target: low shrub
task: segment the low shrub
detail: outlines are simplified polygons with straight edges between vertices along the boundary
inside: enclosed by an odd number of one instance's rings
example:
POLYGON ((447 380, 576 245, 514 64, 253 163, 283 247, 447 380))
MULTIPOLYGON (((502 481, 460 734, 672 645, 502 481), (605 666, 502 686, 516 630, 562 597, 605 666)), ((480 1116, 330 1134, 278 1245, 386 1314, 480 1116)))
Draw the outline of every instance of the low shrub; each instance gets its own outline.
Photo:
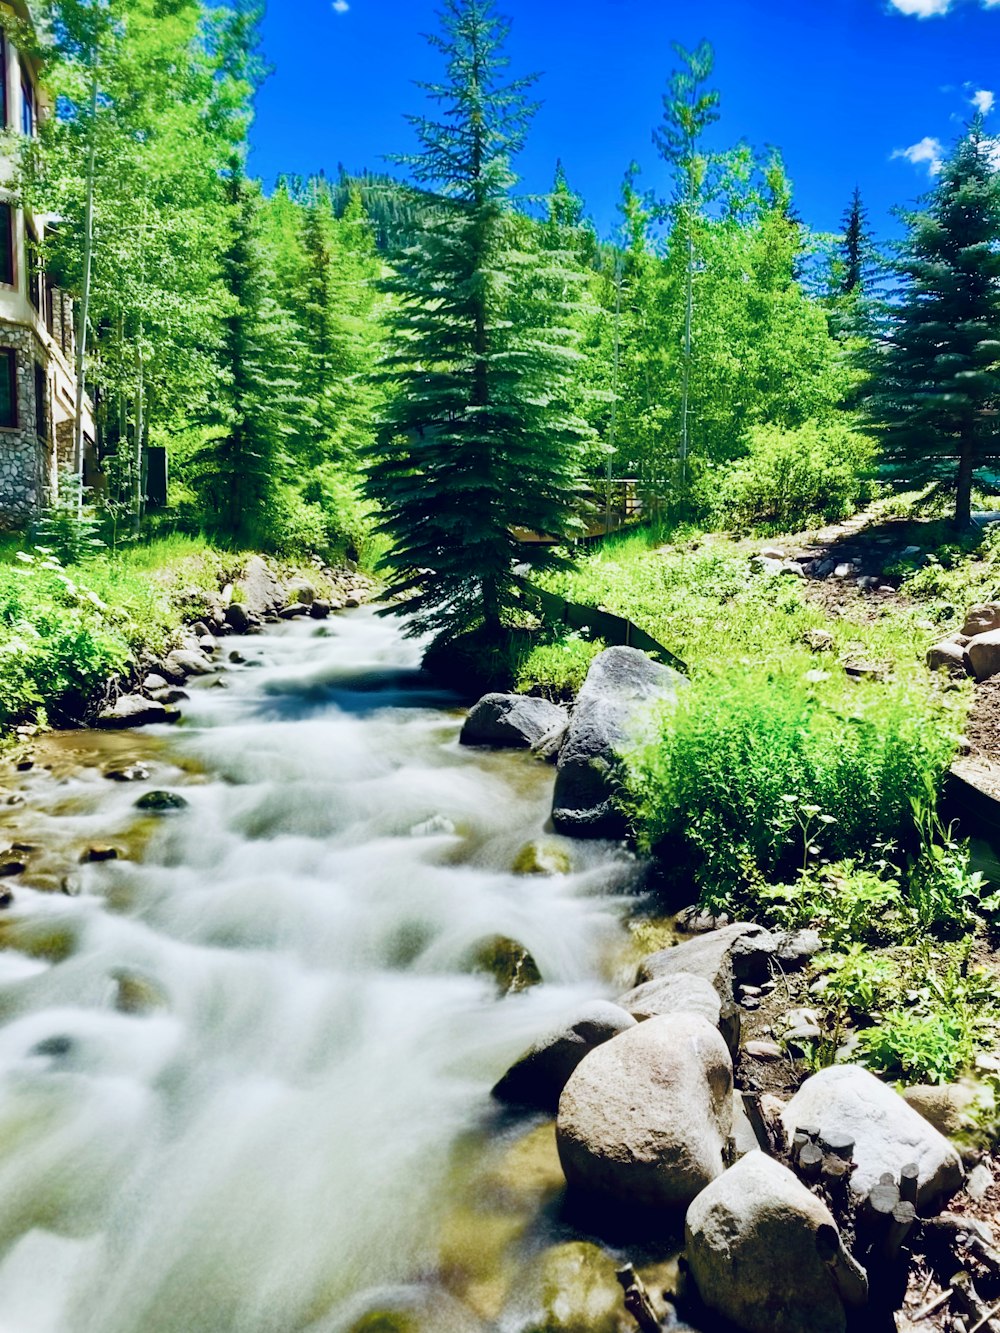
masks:
POLYGON ((656 740, 634 750, 627 763, 627 805, 642 845, 679 872, 693 874, 706 906, 733 906, 759 878, 776 883, 825 860, 838 861, 913 834, 913 794, 934 800, 957 743, 954 695, 894 682, 850 681, 841 674, 814 670, 793 654, 785 671, 749 668, 698 676, 676 705, 661 712, 656 740))
POLYGON ((847 516, 872 495, 870 476, 876 454, 872 439, 840 421, 809 422, 793 430, 770 425, 753 427, 747 435, 748 455, 711 473, 706 480, 711 489, 711 510, 720 526, 751 527, 785 531, 798 529, 812 522, 837 520, 847 516))
POLYGON ((607 645, 601 640, 588 640, 573 631, 534 646, 516 667, 515 688, 522 693, 537 693, 555 702, 567 701, 574 698, 583 684, 591 662, 607 645))

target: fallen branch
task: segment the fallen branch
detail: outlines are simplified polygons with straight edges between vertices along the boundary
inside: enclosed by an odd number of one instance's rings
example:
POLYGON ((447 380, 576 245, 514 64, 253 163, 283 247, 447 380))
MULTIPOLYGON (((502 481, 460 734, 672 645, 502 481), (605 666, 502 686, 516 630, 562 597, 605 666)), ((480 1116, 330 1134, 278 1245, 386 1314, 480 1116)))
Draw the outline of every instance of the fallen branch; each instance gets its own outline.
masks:
POLYGON ((616 1272, 616 1276, 623 1289, 625 1307, 635 1320, 641 1333, 662 1333, 662 1327, 644 1285, 635 1270, 633 1264, 626 1264, 616 1272))

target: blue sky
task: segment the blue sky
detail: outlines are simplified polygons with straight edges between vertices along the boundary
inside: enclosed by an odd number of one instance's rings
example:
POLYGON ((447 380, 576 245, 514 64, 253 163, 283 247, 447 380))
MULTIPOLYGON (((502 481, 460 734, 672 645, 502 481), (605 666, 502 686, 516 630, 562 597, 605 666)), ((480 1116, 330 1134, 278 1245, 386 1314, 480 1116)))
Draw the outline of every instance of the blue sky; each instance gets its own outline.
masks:
MULTIPOLYGON (((673 59, 671 40, 691 46, 705 36, 717 49, 716 84, 722 95, 722 120, 713 133, 719 147, 742 140, 783 149, 802 216, 813 228, 835 230, 854 185, 859 184, 878 232, 893 232, 892 205, 911 202, 929 183, 941 146, 952 142, 977 101, 985 109, 997 101, 986 122, 1000 136, 1000 0, 501 0, 500 10, 514 20, 510 50, 513 73, 541 72, 538 94, 543 102, 526 151, 517 164, 527 193, 548 190, 559 157, 603 236, 614 228, 621 177, 633 158, 640 164, 643 186, 665 191, 667 180, 650 140, 673 59)), ((264 26, 265 53, 274 71, 260 93, 251 167, 269 186, 278 174, 384 168, 384 156, 412 146, 403 113, 424 109, 413 80, 436 76, 440 64, 420 34, 435 28, 435 0, 270 0, 264 26)))

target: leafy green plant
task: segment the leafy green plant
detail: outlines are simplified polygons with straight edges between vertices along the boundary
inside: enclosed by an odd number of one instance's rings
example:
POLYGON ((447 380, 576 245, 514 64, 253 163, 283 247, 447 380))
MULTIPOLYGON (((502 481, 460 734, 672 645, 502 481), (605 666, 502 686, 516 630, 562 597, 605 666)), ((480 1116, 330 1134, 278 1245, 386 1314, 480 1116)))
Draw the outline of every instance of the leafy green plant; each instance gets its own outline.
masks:
POLYGON ((859 682, 846 695, 842 679, 825 672, 747 670, 699 676, 676 704, 661 713, 657 739, 634 750, 628 761, 628 805, 643 846, 694 879, 715 904, 746 891, 748 866, 766 880, 778 883, 820 853, 831 862, 857 856, 874 845, 904 838, 912 829, 912 793, 936 793, 954 751, 955 724, 948 698, 895 682, 859 682), (830 821, 819 825, 820 812, 830 821))
POLYGON ((554 701, 571 700, 580 690, 591 662, 607 645, 601 640, 587 640, 575 631, 560 636, 553 641, 536 645, 518 665, 515 682, 517 691, 538 693, 554 701))
POLYGON ((708 475, 712 490, 712 511, 719 526, 764 527, 777 531, 800 528, 812 522, 844 518, 872 493, 870 476, 876 452, 871 438, 837 420, 820 422, 814 420, 790 430, 771 425, 754 426, 747 436, 748 455, 708 475))
POLYGON ((824 939, 836 946, 852 941, 885 942, 906 933, 910 921, 898 869, 884 855, 870 866, 853 859, 826 866, 817 867, 795 881, 777 885, 759 884, 749 905, 755 918, 775 926, 791 929, 813 926, 820 931, 824 939))
POLYGON ((883 1004, 888 991, 898 988, 900 981, 899 967, 887 955, 872 951, 862 943, 855 941, 846 945, 842 952, 825 953, 817 958, 816 965, 828 972, 827 988, 823 995, 841 1002, 849 1009, 868 1015, 883 1004))
POLYGON ((973 925, 982 903, 986 883, 982 874, 970 870, 971 853, 969 843, 955 838, 953 826, 945 827, 932 804, 923 797, 913 801, 916 824, 921 837, 920 853, 910 872, 908 885, 910 902, 921 925, 944 934, 957 933, 973 925))

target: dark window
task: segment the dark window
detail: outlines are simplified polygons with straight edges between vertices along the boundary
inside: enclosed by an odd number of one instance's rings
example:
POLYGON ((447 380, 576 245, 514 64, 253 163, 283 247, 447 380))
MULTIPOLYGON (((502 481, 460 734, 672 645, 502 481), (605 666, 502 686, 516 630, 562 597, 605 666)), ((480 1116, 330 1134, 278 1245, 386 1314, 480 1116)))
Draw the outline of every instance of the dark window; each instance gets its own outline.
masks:
POLYGON ((0 284, 11 286, 15 284, 14 213, 11 204, 0 202, 0 284))
POLYGON ((17 378, 16 353, 13 348, 0 348, 0 427, 17 427, 17 378))
POLYGON ((29 235, 26 239, 28 274, 28 295, 32 305, 36 311, 41 311, 42 277, 41 268, 37 249, 37 245, 29 235))
POLYGON ((35 366, 35 418, 36 434, 39 440, 47 441, 47 378, 44 366, 36 361, 35 366))
POLYGON ((55 337, 56 288, 51 277, 46 275, 45 288, 45 321, 47 329, 50 335, 55 337))
POLYGON ((22 67, 21 78, 21 129, 25 136, 33 137, 35 129, 35 111, 34 94, 31 82, 25 70, 22 67))
POLYGON ((7 35, 0 30, 0 115, 2 115, 2 123, 0 129, 6 130, 9 126, 8 95, 8 75, 7 71, 8 53, 7 35))

